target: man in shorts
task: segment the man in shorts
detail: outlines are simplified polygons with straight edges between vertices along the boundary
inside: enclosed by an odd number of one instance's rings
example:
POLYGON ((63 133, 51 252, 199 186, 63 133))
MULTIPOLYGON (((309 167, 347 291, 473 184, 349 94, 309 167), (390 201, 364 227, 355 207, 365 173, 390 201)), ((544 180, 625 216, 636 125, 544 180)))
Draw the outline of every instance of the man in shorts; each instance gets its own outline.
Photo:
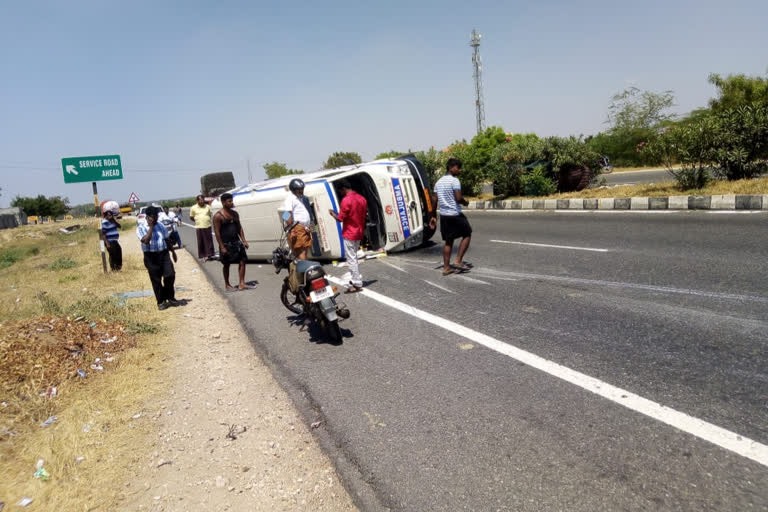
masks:
MULTIPOLYGON (((462 196, 460 180, 456 177, 461 173, 462 162, 456 158, 450 158, 446 164, 447 170, 446 175, 439 179, 435 185, 433 199, 437 201, 440 218, 440 231, 445 244, 443 250, 443 266, 442 275, 444 276, 462 271, 467 271, 471 268, 462 261, 470 244, 472 229, 461 209, 461 205, 468 206, 468 201, 462 196), (461 239, 456 260, 453 266, 449 265, 455 239, 461 239)), ((433 230, 437 221, 433 218, 430 222, 433 230)))
POLYGON ((234 290, 229 281, 230 269, 230 264, 237 263, 239 274, 239 290, 250 288, 245 281, 246 263, 247 259, 246 250, 249 246, 245 238, 238 214, 234 209, 233 195, 229 193, 223 193, 220 198, 223 208, 213 216, 214 231, 219 248, 220 260, 223 265, 223 274, 227 290, 234 290))
POLYGON ((290 181, 289 185, 290 195, 287 197, 283 206, 283 211, 291 215, 286 221, 286 227, 298 223, 289 234, 289 244, 296 258, 302 260, 307 260, 308 252, 312 245, 312 238, 310 226, 311 222, 310 209, 309 202, 303 194, 305 184, 301 179, 295 178, 290 181))

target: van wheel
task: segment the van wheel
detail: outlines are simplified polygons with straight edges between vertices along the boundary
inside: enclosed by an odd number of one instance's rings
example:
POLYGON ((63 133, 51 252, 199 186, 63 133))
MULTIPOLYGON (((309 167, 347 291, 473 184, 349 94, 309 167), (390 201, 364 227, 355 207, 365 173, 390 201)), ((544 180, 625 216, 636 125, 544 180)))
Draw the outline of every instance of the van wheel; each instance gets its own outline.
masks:
POLYGON ((287 282, 284 282, 281 291, 280 295, 280 299, 283 305, 290 311, 298 315, 303 314, 303 308, 301 304, 300 300, 298 296, 293 294, 287 282))

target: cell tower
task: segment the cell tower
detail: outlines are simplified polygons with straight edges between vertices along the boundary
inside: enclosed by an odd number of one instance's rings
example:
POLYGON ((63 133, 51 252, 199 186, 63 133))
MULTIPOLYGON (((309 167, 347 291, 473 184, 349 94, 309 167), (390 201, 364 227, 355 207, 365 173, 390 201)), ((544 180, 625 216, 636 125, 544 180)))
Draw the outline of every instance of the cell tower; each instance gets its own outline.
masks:
POLYGON ((471 34, 470 46, 473 47, 473 55, 472 59, 474 72, 473 74, 475 86, 476 120, 477 126, 477 133, 481 133, 485 127, 485 118, 483 92, 482 73, 482 64, 479 51, 481 35, 474 28, 471 34))

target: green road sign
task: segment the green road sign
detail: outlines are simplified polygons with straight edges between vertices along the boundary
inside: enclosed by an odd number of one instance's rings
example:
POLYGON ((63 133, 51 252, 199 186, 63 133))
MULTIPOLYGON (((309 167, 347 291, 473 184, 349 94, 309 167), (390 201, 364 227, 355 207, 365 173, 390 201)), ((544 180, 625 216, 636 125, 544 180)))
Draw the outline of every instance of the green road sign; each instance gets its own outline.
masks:
POLYGON ((62 158, 62 166, 65 183, 90 182, 121 179, 123 178, 120 155, 107 155, 105 156, 94 156, 62 158))

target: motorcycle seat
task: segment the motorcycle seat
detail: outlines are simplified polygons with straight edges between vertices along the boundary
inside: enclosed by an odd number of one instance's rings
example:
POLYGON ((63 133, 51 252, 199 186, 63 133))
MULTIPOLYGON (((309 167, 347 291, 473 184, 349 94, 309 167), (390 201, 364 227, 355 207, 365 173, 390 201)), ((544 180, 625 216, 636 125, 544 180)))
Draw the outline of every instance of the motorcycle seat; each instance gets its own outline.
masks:
POLYGON ((307 272, 311 268, 316 266, 320 266, 319 262, 308 260, 296 260, 296 269, 298 273, 303 274, 307 272))

